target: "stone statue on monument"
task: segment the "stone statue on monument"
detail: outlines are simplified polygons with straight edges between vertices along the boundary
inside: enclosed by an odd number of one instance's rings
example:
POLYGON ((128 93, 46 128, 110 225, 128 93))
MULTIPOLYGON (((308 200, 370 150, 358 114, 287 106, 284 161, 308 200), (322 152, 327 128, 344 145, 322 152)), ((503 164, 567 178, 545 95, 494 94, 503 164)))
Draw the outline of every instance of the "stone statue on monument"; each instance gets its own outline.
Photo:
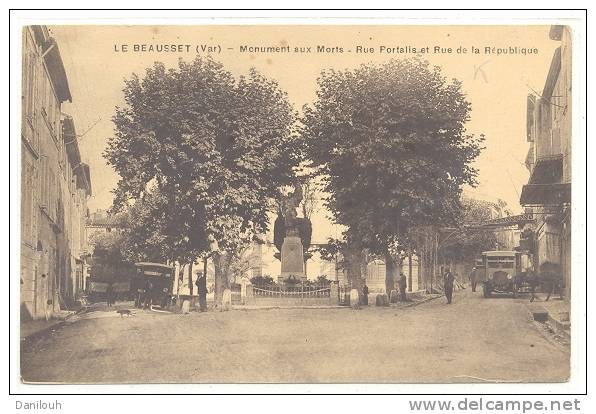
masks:
POLYGON ((296 209, 298 208, 303 197, 302 190, 301 186, 298 185, 296 189, 282 199, 281 204, 282 213, 284 218, 285 225, 286 235, 298 235, 299 233, 297 215, 296 209))
POLYGON ((302 186, 296 184, 293 190, 281 198, 278 208, 278 216, 274 225, 274 242, 279 251, 279 257, 276 255, 281 261, 281 275, 278 280, 283 283, 289 280, 306 280, 305 267, 305 249, 309 249, 312 230, 311 223, 309 219, 297 216, 297 210, 303 198, 302 186))

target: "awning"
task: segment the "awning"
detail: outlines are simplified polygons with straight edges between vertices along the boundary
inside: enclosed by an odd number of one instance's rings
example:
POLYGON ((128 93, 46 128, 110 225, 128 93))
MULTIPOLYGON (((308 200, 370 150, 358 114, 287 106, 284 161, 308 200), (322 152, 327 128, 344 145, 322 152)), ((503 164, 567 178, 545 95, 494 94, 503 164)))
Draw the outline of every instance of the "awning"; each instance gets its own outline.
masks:
POLYGON ((89 165, 85 163, 80 163, 80 166, 76 173, 77 179, 77 184, 78 188, 84 189, 89 197, 92 195, 92 191, 89 165))
POLYGON ((571 183, 555 183, 551 184, 528 184, 523 186, 519 204, 526 206, 531 205, 560 205, 571 202, 571 183))
POLYGON ((76 131, 73 119, 70 115, 63 114, 64 117, 62 121, 62 131, 64 139, 67 154, 69 161, 73 168, 76 168, 81 162, 81 157, 78 145, 76 131))
POLYGON ((528 184, 545 184, 560 183, 562 178, 563 166, 563 158, 562 154, 551 156, 543 156, 538 158, 532 171, 528 184))
POLYGON ((44 48, 44 53, 46 65, 48 68, 48 72, 55 90, 57 96, 60 103, 67 101, 71 102, 72 99, 67 76, 56 40, 54 38, 50 38, 44 48))

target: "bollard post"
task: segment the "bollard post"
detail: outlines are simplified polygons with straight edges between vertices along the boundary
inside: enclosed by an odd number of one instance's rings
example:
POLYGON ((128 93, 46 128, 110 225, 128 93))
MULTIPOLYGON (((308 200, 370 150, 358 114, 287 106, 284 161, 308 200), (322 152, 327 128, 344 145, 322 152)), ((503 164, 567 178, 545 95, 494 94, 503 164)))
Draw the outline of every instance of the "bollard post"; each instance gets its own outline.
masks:
POLYGON ((339 288, 338 283, 332 282, 330 285, 330 305, 339 305, 339 288))
POLYGON ((357 289, 351 289, 350 294, 350 306, 353 308, 357 308, 360 306, 359 299, 360 301, 359 294, 359 293, 357 289))
POLYGON ((231 290, 229 289, 224 289, 222 297, 222 311, 226 311, 231 309, 231 290))

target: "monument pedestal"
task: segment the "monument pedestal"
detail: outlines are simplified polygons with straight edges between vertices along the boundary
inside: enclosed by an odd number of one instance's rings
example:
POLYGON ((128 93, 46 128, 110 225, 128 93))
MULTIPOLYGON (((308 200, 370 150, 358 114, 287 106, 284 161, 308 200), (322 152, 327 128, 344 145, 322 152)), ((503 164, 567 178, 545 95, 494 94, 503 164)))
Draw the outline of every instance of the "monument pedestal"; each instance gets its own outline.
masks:
POLYGON ((278 283, 285 284, 292 283, 299 283, 307 280, 304 267, 303 247, 299 235, 289 235, 284 238, 281 251, 281 274, 278 278, 278 283))

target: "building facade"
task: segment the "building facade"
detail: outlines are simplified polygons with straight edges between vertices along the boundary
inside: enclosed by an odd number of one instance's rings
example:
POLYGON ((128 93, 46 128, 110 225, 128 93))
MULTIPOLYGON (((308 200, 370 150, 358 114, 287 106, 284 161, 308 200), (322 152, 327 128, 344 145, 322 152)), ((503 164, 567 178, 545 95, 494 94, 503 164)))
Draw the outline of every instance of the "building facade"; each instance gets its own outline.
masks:
POLYGON ((97 210, 89 215, 86 221, 86 233, 88 245, 92 248, 94 236, 108 234, 112 232, 121 232, 123 229, 123 224, 121 219, 119 216, 109 215, 106 210, 97 210))
POLYGON ((571 151, 572 130, 571 119, 572 115, 571 82, 571 29, 565 26, 552 26, 549 35, 551 39, 560 42, 560 46, 555 50, 542 94, 538 96, 530 95, 527 101, 527 141, 531 144, 526 159, 526 165, 531 174, 527 184, 523 188, 519 202, 535 215, 536 221, 533 228, 534 238, 535 267, 539 268, 546 262, 560 265, 565 283, 564 293, 567 301, 570 297, 571 275, 571 151))
POLYGON ((85 264, 86 250, 84 221, 87 214, 86 200, 91 193, 89 167, 81 161, 72 118, 62 115, 62 103, 72 101, 68 81, 57 44, 44 26, 30 26, 24 28, 22 34, 22 110, 21 143, 21 276, 21 318, 26 319, 51 318, 55 313, 75 299, 79 291, 85 264))

